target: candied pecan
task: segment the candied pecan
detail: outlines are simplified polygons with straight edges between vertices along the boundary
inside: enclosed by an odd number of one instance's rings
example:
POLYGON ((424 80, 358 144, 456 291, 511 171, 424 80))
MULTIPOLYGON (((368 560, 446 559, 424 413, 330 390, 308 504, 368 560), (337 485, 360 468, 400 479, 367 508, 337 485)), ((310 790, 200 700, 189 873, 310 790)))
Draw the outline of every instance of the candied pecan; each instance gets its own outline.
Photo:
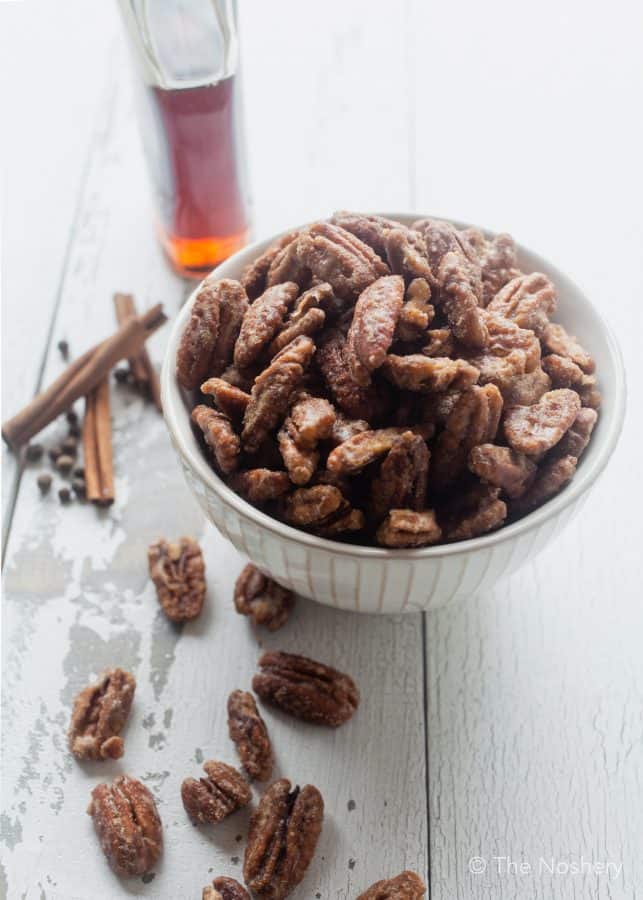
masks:
POLYGON ((137 682, 131 674, 119 668, 113 668, 104 672, 96 682, 83 689, 75 699, 68 736, 70 750, 76 758, 97 760, 106 759, 118 759, 124 754, 124 740, 119 736, 129 715, 137 682))
POLYGON ((514 278, 522 274, 518 267, 516 246, 512 237, 507 234, 500 234, 488 241, 477 229, 469 228, 462 232, 473 248, 480 262, 482 270, 483 305, 487 305, 502 287, 514 278))
POLYGON ((244 880, 252 892, 267 900, 284 900, 303 879, 314 854, 323 824, 324 803, 320 793, 314 786, 309 785, 291 790, 291 783, 286 779, 280 779, 272 784, 265 793, 250 820, 247 844, 244 861, 244 880))
POLYGON ((567 389, 559 389, 545 393, 537 403, 530 406, 513 406, 507 410, 503 423, 505 437, 512 448, 527 455, 537 456, 549 450, 558 442, 573 423, 581 407, 580 399, 574 391, 567 389))
POLYGON ((115 779, 111 786, 104 783, 97 785, 91 793, 92 798, 87 811, 92 818, 102 849, 111 868, 120 877, 140 876, 150 871, 162 853, 162 826, 153 796, 146 786, 136 779, 123 775, 115 779))
POLYGON ((560 457, 554 457, 540 465, 534 482, 525 494, 511 504, 511 512, 520 515, 524 514, 540 506, 560 491, 572 478, 575 473, 577 463, 577 459, 573 454, 560 457))
POLYGON ((486 443, 474 447, 469 453, 469 469, 484 482, 500 488, 508 497, 513 498, 521 496, 533 480, 536 472, 536 464, 523 454, 506 447, 486 443))
POLYGON ((205 442, 212 451, 217 464, 223 473, 228 474, 235 470, 238 465, 240 450, 240 441, 232 426, 231 422, 227 415, 204 405, 198 405, 193 409, 191 417, 193 421, 202 432, 205 442))
POLYGON ((363 387, 370 383, 370 374, 384 362, 387 351, 391 344, 404 298, 404 281, 399 275, 382 277, 370 284, 360 295, 356 303, 353 317, 346 340, 345 355, 354 380, 363 387))
POLYGON ((332 485, 319 484, 308 488, 299 488, 285 499, 284 518, 291 524, 301 527, 307 527, 326 524, 330 517, 346 508, 346 502, 340 490, 332 485))
POLYGON ((499 385, 506 407, 517 405, 531 405, 537 402, 545 393, 551 389, 551 378, 539 367, 528 373, 511 377, 503 381, 499 385))
POLYGON ((467 270, 467 278, 476 297, 482 297, 481 267, 477 254, 464 232, 460 232, 451 224, 441 220, 429 218, 417 221, 412 225, 413 229, 419 231, 425 240, 427 256, 433 272, 436 273, 444 257, 449 253, 453 253, 461 257, 467 270))
POLYGON ((271 777, 273 765, 273 753, 271 743, 265 723, 258 710, 252 693, 237 690, 230 693, 227 706, 229 735, 234 743, 243 767, 250 778, 265 781, 271 777))
POLYGON ((575 337, 570 335, 561 324, 550 323, 542 336, 542 343, 547 352, 559 355, 570 359, 587 374, 592 374, 595 369, 595 363, 591 356, 584 350, 575 337))
POLYGON ((368 422, 362 419, 350 419, 341 412, 337 412, 329 438, 333 446, 337 446, 357 434, 370 430, 370 426, 368 422))
POLYGON ((345 513, 316 528, 316 533, 322 536, 330 538, 340 534, 359 531, 363 529, 365 525, 365 518, 363 513, 357 509, 351 508, 345 513))
POLYGON ((555 354, 551 354, 543 357, 541 362, 542 368, 549 376, 552 384, 554 388, 568 388, 573 387, 582 382, 584 374, 581 368, 574 363, 571 359, 555 354))
POLYGON ((387 256, 386 249, 386 236, 391 229, 400 229, 400 223, 384 217, 375 215, 367 215, 345 211, 337 211, 330 220, 335 224, 350 232, 374 250, 382 260, 386 260, 387 256))
POLYGON ((427 546, 438 542, 442 538, 442 533, 432 510, 416 511, 408 509, 391 509, 377 531, 376 540, 380 545, 392 548, 410 548, 427 546))
POLYGON ((282 326, 289 308, 299 293, 298 285, 292 281, 268 287, 264 293, 251 304, 244 317, 234 349, 234 365, 240 368, 246 368, 254 363, 282 326))
POLYGON ((236 387, 245 392, 249 392, 252 388, 255 379, 259 372, 257 368, 253 367, 246 369, 240 369, 233 365, 229 365, 223 372, 220 377, 229 384, 236 387))
POLYGON ((462 391, 447 391, 426 396, 421 394, 422 406, 422 421, 430 423, 434 425, 445 425, 455 406, 462 394, 462 391))
POLYGON ((250 896, 244 887, 239 884, 235 879, 221 876, 214 879, 212 884, 205 887, 202 894, 202 900, 251 900, 250 896))
POLYGON ((157 591, 158 600, 166 616, 174 622, 181 622, 197 617, 201 611, 206 591, 204 562, 200 547, 192 538, 183 537, 177 542, 168 542, 161 538, 148 548, 148 558, 150 575, 157 591))
POLYGON ((401 356, 389 353, 382 367, 382 372, 386 378, 398 388, 423 393, 430 393, 451 390, 461 390, 475 383, 478 379, 479 373, 477 368, 461 358, 454 360, 444 357, 430 357, 420 353, 401 356))
POLYGON ((274 632, 284 625, 290 614, 294 602, 293 593, 266 576, 252 564, 247 564, 236 581, 234 591, 234 601, 237 612, 252 619, 255 625, 262 625, 274 632))
POLYGON ((395 337, 399 340, 406 342, 412 342, 427 337, 426 332, 435 314, 435 308, 430 304, 431 294, 431 289, 427 280, 423 278, 414 278, 405 290, 404 303, 401 310, 396 329, 395 337))
POLYGON ((295 430, 289 417, 279 431, 277 437, 279 448, 285 467, 292 482, 297 485, 303 485, 309 482, 317 468, 319 460, 319 453, 313 449, 303 448, 297 443, 295 430))
POLYGON ((544 274, 535 272, 528 275, 520 275, 507 283, 495 296, 487 306, 488 310, 514 322, 518 327, 532 330, 538 336, 543 335, 549 323, 549 318, 556 308, 556 293, 553 284, 544 274))
POLYGON ((323 398, 313 397, 303 392, 294 402, 290 411, 290 420, 295 436, 296 443, 303 448, 314 449, 319 441, 329 438, 332 433, 336 418, 336 413, 329 401, 323 398))
POLYGON ((392 272, 402 276, 406 279, 422 278, 432 282, 433 276, 426 253, 426 245, 421 235, 417 232, 401 226, 388 230, 385 240, 386 257, 392 272))
POLYGON ((379 522, 393 508, 400 509, 407 508, 418 511, 424 507, 430 454, 425 441, 411 431, 407 431, 396 440, 382 463, 378 474, 372 481, 370 491, 370 511, 373 518, 379 522))
POLYGON ((473 386, 463 393, 456 403, 446 423, 444 431, 437 438, 431 460, 431 484, 438 489, 443 489, 451 484, 465 470, 468 453, 475 445, 492 442, 496 435, 503 404, 501 394, 495 385, 490 384, 483 387, 473 386))
POLYGON ((456 337, 465 345, 476 348, 485 347, 488 341, 488 330, 479 305, 478 299, 472 287, 469 275, 469 268, 460 254, 449 252, 442 258, 437 275, 440 285, 441 304, 456 337))
POLYGON ((493 383, 502 391, 506 389, 511 380, 517 376, 530 372, 537 368, 540 362, 540 342, 531 330, 521 329, 514 323, 484 309, 481 313, 485 321, 489 335, 488 345, 482 350, 474 353, 465 349, 462 353, 470 363, 480 370, 480 384, 493 383))
POLYGON ((359 295, 368 285, 381 275, 388 273, 388 268, 371 249, 345 230, 332 224, 320 222, 310 227, 306 233, 301 235, 297 241, 297 252, 299 261, 309 269, 319 280, 330 284, 335 294, 344 299, 352 299, 359 295))
POLYGON ((354 474, 389 451, 400 436, 409 430, 415 433, 420 433, 425 438, 431 436, 433 430, 427 426, 415 426, 409 429, 400 426, 367 431, 356 434, 333 449, 328 457, 327 467, 330 471, 342 474, 354 474))
POLYGON ((583 407, 587 407, 596 410, 600 408, 602 400, 600 391, 598 389, 595 375, 584 375, 580 383, 575 385, 575 389, 578 393, 583 407))
POLYGON ((249 453, 258 450, 265 438, 283 418, 288 408, 292 394, 301 385, 305 370, 315 350, 314 344, 309 337, 301 336, 292 342, 272 360, 270 364, 256 379, 252 389, 250 402, 244 415, 242 437, 244 447, 249 453))
POLYGON ((271 262, 266 278, 266 288, 285 282, 295 282, 301 287, 308 284, 311 278, 311 271, 300 258, 298 250, 299 233, 296 239, 284 246, 277 254, 271 262))
POLYGON ((203 284, 193 304, 188 321, 182 335, 177 357, 176 375, 180 384, 188 390, 196 388, 211 371, 211 363, 219 331, 219 298, 222 282, 216 281, 210 277, 203 284))
POLYGON ((379 398, 373 386, 363 387, 355 381, 348 366, 345 337, 338 329, 332 329, 326 333, 317 350, 316 361, 329 391, 340 408, 353 419, 365 419, 369 421, 375 418, 380 408, 379 398))
POLYGON ((261 671, 253 677, 252 688, 261 699, 278 707, 293 716, 314 723, 337 727, 349 720, 359 705, 359 692, 351 677, 331 667, 304 657, 279 651, 269 651, 262 655, 258 664, 261 671))
POLYGON ((563 437, 555 446, 552 452, 557 456, 572 456, 579 459, 589 443, 593 429, 596 423, 598 416, 594 409, 582 407, 578 413, 574 421, 563 437))
POLYGON ((219 307, 220 311, 219 326, 219 333, 214 350, 209 374, 217 376, 223 372, 232 361, 234 348, 245 316, 249 308, 247 297, 241 285, 233 281, 223 280, 218 283, 221 287, 219 298, 219 307))
POLYGON ((228 482, 232 488, 243 496, 252 504, 262 504, 278 498, 290 490, 291 482, 287 473, 282 471, 276 471, 265 468, 255 468, 235 473, 228 482))
POLYGON ((208 760, 202 765, 207 777, 198 779, 186 777, 181 786, 181 795, 184 808, 192 820, 198 824, 215 823, 219 822, 235 811, 247 805, 251 799, 251 790, 245 779, 235 768, 220 761, 208 760))
POLYGON ((391 879, 378 881, 358 896, 357 900, 420 900, 425 896, 426 886, 417 874, 408 870, 406 870, 397 876, 391 879))
POLYGON ((273 242, 264 253, 251 263, 243 272, 240 281, 250 299, 253 300, 260 296, 266 289, 266 279, 272 263, 285 247, 292 243, 298 235, 299 231, 292 231, 273 242))
POLYGON ((507 505, 499 499, 500 488, 478 483, 467 490, 450 496, 444 507, 440 508, 439 515, 445 539, 452 541, 469 539, 491 531, 502 524, 507 515, 507 505))
POLYGON ((326 316, 323 310, 316 308, 312 308, 305 313, 302 317, 294 320, 289 324, 280 332, 276 336, 269 346, 267 355, 272 356, 279 352, 298 336, 303 335, 311 336, 321 329, 324 325, 326 316))
POLYGON ((204 394, 212 396, 216 405, 221 412, 231 420, 238 419, 242 417, 251 397, 248 393, 220 378, 210 378, 201 385, 201 390, 204 394))
POLYGON ((435 329, 427 331, 426 335, 427 343, 423 346, 421 351, 423 355, 430 357, 448 357, 453 355, 454 351, 454 342, 452 332, 448 329, 443 328, 441 329, 435 329))

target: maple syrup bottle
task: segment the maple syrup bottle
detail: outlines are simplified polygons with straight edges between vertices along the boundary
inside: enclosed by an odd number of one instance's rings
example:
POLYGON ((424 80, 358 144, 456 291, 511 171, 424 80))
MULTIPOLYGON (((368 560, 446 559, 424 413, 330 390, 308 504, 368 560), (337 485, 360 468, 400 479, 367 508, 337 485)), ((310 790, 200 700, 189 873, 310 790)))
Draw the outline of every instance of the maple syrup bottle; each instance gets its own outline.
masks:
POLYGON ((141 132, 156 203, 160 240, 175 270, 183 276, 201 278, 247 242, 249 234, 249 217, 241 120, 238 69, 238 43, 233 0, 164 0, 160 3, 143 0, 120 0, 121 9, 143 78, 141 110, 141 132))

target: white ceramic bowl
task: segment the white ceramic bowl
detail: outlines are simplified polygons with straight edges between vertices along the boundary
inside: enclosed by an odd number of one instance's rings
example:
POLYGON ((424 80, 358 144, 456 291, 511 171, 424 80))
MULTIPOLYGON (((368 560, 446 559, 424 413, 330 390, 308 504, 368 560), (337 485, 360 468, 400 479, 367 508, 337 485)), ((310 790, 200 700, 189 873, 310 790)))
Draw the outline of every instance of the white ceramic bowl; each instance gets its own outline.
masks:
MULTIPOLYGON (((604 402, 592 439, 580 462, 575 478, 561 493, 524 518, 493 533, 457 543, 414 550, 393 550, 344 544, 307 534, 262 513, 231 490, 214 472, 205 457, 190 425, 190 407, 175 378, 175 361, 180 338, 197 291, 193 293, 177 317, 169 341, 162 373, 162 399, 166 423, 189 485, 205 513, 227 539, 264 572, 297 593, 338 608, 369 613, 393 613, 430 609, 490 587, 501 577, 512 572, 551 542, 580 508, 615 448, 623 421, 626 390, 620 350, 604 321, 579 288, 554 266, 531 251, 519 247, 520 266, 526 271, 546 272, 558 289, 559 304, 556 316, 595 357, 604 402)), ((215 269, 219 277, 238 278, 246 265, 264 251, 278 234, 243 249, 215 269)), ((420 215, 385 214, 410 225, 420 215)))

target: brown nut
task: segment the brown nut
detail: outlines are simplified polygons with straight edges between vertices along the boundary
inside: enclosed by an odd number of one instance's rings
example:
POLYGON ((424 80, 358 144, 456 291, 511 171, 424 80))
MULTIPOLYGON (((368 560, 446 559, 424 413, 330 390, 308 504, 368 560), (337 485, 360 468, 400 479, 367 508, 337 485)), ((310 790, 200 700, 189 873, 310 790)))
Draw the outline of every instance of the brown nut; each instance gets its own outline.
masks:
POLYGON ((549 318, 556 309, 556 294, 554 286, 548 278, 540 272, 527 275, 520 274, 502 287, 488 305, 488 310, 514 322, 520 328, 531 330, 538 336, 543 336, 549 324, 549 318))
POLYGON ((276 471, 265 468, 257 468, 235 473, 228 482, 232 488, 246 498, 251 504, 260 505, 276 499, 289 491, 291 487, 291 482, 287 473, 282 471, 276 471))
POLYGON ((298 231, 292 231, 273 242, 263 254, 247 267, 242 274, 240 281, 251 301, 262 295, 266 288, 266 279, 271 266, 275 260, 287 246, 293 242, 298 235, 298 231))
POLYGON ((517 498, 524 493, 533 480, 537 468, 534 462, 524 455, 506 447, 486 443, 474 447, 469 454, 469 469, 484 482, 500 488, 509 498, 517 498))
POLYGON ((124 753, 124 743, 120 734, 129 716, 137 683, 131 674, 119 668, 108 669, 95 683, 83 689, 75 699, 68 736, 70 750, 76 758, 97 760, 106 759, 119 759, 124 753))
POLYGON ((482 305, 487 306, 500 289, 514 278, 522 274, 518 266, 517 249, 512 237, 507 234, 499 234, 490 240, 486 240, 482 233, 476 229, 465 229, 463 235, 475 252, 481 265, 482 283, 482 305))
POLYGON ((251 891, 268 900, 284 900, 302 880, 314 855, 323 824, 324 803, 320 792, 313 786, 309 785, 291 790, 291 783, 286 779, 280 779, 272 784, 264 794, 250 821, 244 864, 244 879, 251 891))
POLYGON ((184 537, 175 542, 169 542, 161 538, 150 546, 148 552, 149 571, 156 588, 159 604, 168 618, 172 621, 178 623, 194 618, 201 612, 206 593, 205 574, 205 567, 200 547, 192 538, 184 537))
POLYGON ((559 389, 545 393, 538 402, 530 406, 515 406, 506 411, 503 423, 505 437, 512 448, 527 455, 537 456, 551 449, 563 436, 573 423, 581 407, 580 399, 574 391, 567 389, 559 389))
POLYGON ((226 877, 216 877, 212 884, 205 887, 202 894, 202 900, 251 900, 250 896, 244 887, 239 884, 236 880, 226 877))
POLYGON ((424 393, 431 393, 450 390, 462 390, 477 382, 479 373, 475 367, 463 359, 452 360, 447 358, 433 357, 421 353, 402 356, 388 354, 382 368, 382 372, 387 379, 400 389, 424 393))
POLYGON ((426 438, 430 437, 433 432, 432 425, 407 427, 402 426, 371 430, 357 433, 333 449, 328 457, 327 467, 331 472, 350 475, 360 471, 379 457, 390 451, 394 444, 407 430, 426 438))
POLYGON ((227 705, 228 717, 228 727, 231 740, 235 743, 237 751, 243 767, 250 778, 265 781, 271 777, 274 759, 271 743, 265 723, 258 710, 253 695, 248 692, 237 690, 230 694, 227 705))
POLYGON ((360 894, 357 900, 420 900, 426 895, 426 887, 424 883, 416 873, 406 870, 394 878, 377 882, 360 894))
POLYGON ((284 625, 288 618, 294 602, 293 592, 284 588, 276 582, 266 576, 252 564, 247 564, 236 581, 234 591, 234 601, 237 612, 252 619, 255 625, 265 626, 271 631, 275 631, 284 625))
POLYGON ((575 337, 569 334, 561 324, 549 323, 542 337, 543 348, 548 352, 568 358, 587 374, 592 374, 595 369, 595 362, 579 343, 575 337))
POLYGON ((346 339, 339 329, 332 329, 325 334, 317 349, 316 362, 327 387, 336 403, 346 415, 353 419, 362 419, 370 421, 377 416, 380 405, 377 393, 372 385, 362 386, 354 379, 348 364, 346 339))
POLYGON ((233 364, 239 368, 247 368, 254 363, 282 326, 288 310, 299 293, 299 286, 292 281, 268 287, 264 293, 251 304, 244 317, 234 349, 233 364))
POLYGON ((514 514, 522 515, 540 506, 560 491, 572 478, 576 470, 577 460, 575 456, 567 455, 546 460, 538 469, 536 477, 531 486, 522 497, 512 503, 510 511, 514 514))
POLYGON ((404 281, 400 275, 382 277, 370 284, 360 295, 355 306, 353 318, 348 333, 346 343, 346 356, 354 381, 363 386, 367 386, 370 382, 371 373, 382 365, 392 341, 404 298, 404 281))
POLYGON ((457 541, 470 539, 494 530, 502 525, 507 515, 507 505, 499 499, 499 488, 479 484, 466 494, 455 501, 455 509, 445 517, 444 532, 446 539, 452 541, 457 541))
POLYGON ((263 653, 259 661, 260 672, 255 675, 252 682, 253 690, 263 700, 277 706, 294 717, 318 724, 337 727, 350 719, 359 705, 359 692, 352 678, 330 667, 302 656, 276 651, 263 653))
POLYGON ((390 509, 408 508, 417 511, 424 509, 430 453, 423 438, 409 431, 397 438, 381 465, 379 472, 372 482, 370 492, 370 511, 372 518, 378 521, 385 517, 390 509))
POLYGON ((201 390, 204 394, 212 396, 215 404, 221 413, 233 421, 238 421, 244 414, 250 399, 250 394, 220 378, 212 378, 201 384, 201 390))
POLYGON ((217 823, 249 803, 252 795, 249 785, 240 773, 231 766, 219 761, 209 760, 204 763, 203 768, 207 777, 198 779, 186 778, 181 785, 181 795, 184 808, 192 820, 198 824, 217 823))
POLYGON ((240 441, 228 416, 205 405, 198 405, 193 409, 191 417, 193 422, 201 431, 206 444, 210 449, 220 470, 226 475, 232 472, 238 467, 240 450, 240 441))
POLYGON ((433 510, 418 511, 406 509, 391 509, 377 531, 376 540, 380 545, 392 548, 408 548, 428 546, 438 542, 442 536, 442 532, 438 524, 433 510))
POLYGON ((115 779, 112 785, 99 784, 92 791, 92 799, 87 811, 92 818, 102 849, 111 868, 120 877, 140 876, 150 871, 162 853, 162 826, 153 796, 146 786, 139 781, 124 774, 115 779))

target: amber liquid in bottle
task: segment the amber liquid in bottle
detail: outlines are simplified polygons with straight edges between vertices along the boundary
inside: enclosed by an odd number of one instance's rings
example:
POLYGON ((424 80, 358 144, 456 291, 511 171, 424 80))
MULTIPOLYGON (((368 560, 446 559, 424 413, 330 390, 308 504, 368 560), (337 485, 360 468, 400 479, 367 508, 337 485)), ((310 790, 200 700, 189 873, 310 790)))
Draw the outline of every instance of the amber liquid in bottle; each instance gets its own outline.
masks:
POLYGON ((190 88, 169 90, 154 86, 146 89, 154 125, 145 136, 147 154, 152 163, 160 220, 160 239, 172 264, 181 275, 199 278, 247 243, 249 224, 244 180, 244 163, 239 132, 239 111, 237 105, 235 75, 218 83, 190 88))

